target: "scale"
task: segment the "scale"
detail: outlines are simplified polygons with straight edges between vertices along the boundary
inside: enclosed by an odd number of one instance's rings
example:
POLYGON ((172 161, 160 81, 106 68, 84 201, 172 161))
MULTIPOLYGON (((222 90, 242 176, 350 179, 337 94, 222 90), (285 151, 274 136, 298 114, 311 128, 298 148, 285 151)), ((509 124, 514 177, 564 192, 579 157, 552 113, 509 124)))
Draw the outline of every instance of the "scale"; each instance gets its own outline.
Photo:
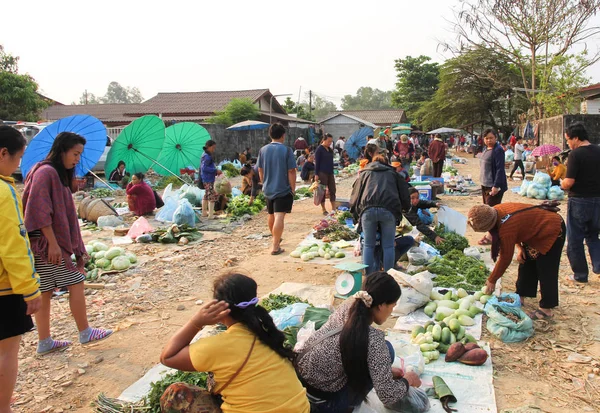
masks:
POLYGON ((361 263, 349 262, 341 263, 333 267, 345 271, 336 278, 335 287, 336 292, 335 297, 337 298, 346 299, 348 298, 360 290, 362 286, 362 280, 363 270, 368 266, 361 263))

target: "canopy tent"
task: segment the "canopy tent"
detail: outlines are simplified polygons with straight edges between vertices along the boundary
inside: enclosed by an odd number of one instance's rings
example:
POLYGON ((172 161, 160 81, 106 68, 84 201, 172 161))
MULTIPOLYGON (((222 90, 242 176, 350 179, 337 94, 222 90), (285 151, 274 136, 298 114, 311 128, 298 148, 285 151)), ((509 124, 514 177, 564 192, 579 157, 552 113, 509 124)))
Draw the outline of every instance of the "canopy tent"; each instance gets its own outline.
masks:
POLYGON ((461 132, 461 129, 457 129, 451 128, 444 127, 440 128, 427 132, 427 134, 439 134, 456 133, 461 132))

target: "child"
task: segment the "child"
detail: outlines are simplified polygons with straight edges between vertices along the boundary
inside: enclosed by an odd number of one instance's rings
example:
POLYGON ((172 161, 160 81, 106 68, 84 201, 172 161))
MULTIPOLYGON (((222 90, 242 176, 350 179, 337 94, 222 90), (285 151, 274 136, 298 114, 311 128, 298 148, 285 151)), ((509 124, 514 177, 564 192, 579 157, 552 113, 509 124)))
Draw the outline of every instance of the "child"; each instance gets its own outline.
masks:
POLYGON ((423 234, 438 245, 445 241, 439 236, 427 225, 422 221, 419 215, 419 211, 424 216, 431 215, 427 208, 440 208, 442 204, 420 199, 418 190, 411 187, 409 191, 411 205, 409 210, 405 214, 406 219, 423 234))
POLYGON ((301 174, 301 178, 304 182, 305 184, 309 184, 313 180, 315 168, 314 159, 314 155, 312 152, 308 157, 308 158, 302 167, 301 174))
POLYGON ((31 315, 39 310, 41 305, 41 294, 39 288, 39 277, 35 270, 27 232, 22 224, 23 220, 22 204, 13 180, 11 176, 18 167, 26 145, 25 137, 17 130, 8 126, 0 126, 0 220, 3 230, 3 240, 0 246, 0 306, 3 316, 0 320, 0 412, 11 412, 10 403, 17 377, 18 357, 22 335, 33 328, 31 315))
POLYGON ((423 152, 419 161, 416 165, 420 167, 420 176, 433 176, 433 163, 429 156, 427 152, 423 152))
POLYGON ((411 181, 410 180, 410 177, 408 173, 403 167, 402 163, 400 162, 392 162, 391 166, 392 166, 401 177, 401 178, 407 182, 411 181))

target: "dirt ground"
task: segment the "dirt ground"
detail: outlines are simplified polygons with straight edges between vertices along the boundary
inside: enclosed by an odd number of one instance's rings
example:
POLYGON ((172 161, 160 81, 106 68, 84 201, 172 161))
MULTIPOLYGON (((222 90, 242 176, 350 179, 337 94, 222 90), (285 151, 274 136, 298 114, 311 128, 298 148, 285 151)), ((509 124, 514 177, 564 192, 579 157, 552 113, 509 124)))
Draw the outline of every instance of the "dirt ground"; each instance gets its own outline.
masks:
MULTIPOLYGON (((250 240, 244 238, 255 233, 269 235, 264 211, 230 234, 207 232, 201 242, 183 247, 152 244, 133 244, 126 247, 139 255, 140 263, 137 267, 107 280, 115 284, 114 289, 87 290, 90 325, 115 329, 115 334, 109 340, 86 346, 78 344, 75 325, 65 296, 53 300, 53 338, 74 340, 75 344, 66 351, 39 358, 35 355, 37 340, 35 332, 27 334, 22 343, 19 374, 14 400, 14 411, 35 412, 93 411, 90 404, 100 392, 116 397, 158 362, 160 352, 169 337, 197 310, 196 301, 211 299, 211 283, 218 274, 228 270, 243 271, 257 279, 260 295, 265 294, 287 281, 333 285, 339 271, 330 266, 299 262, 287 263, 269 254, 269 238, 250 240)), ((485 329, 483 339, 490 341, 494 371, 494 380, 498 412, 600 412, 600 381, 597 369, 600 365, 600 314, 599 277, 591 273, 588 285, 576 285, 565 280, 570 270, 567 258, 563 252, 560 284, 561 304, 551 322, 535 321, 535 336, 523 343, 505 344, 490 336, 485 329), (579 363, 568 361, 571 352, 583 356, 579 363)), ((290 253, 320 218, 320 209, 314 206, 311 199, 295 203, 292 215, 287 216, 283 247, 290 253)), ((441 196, 444 203, 465 214, 472 205, 482 202, 480 196, 441 196)), ((456 166, 460 173, 478 178, 478 161, 467 155, 468 164, 456 166)), ((517 266, 513 263, 503 278, 504 291, 513 291, 517 266)), ((349 197, 352 179, 347 179, 338 184, 339 197, 349 197)), ((112 234, 107 231, 84 234, 86 241, 101 238, 110 241, 112 234)), ((505 202, 532 202, 509 191, 504 198, 505 202)), ((470 231, 467 235, 473 246, 481 236, 470 231)), ((526 310, 535 308, 536 303, 531 299, 525 304, 526 310)), ((518 181, 509 186, 519 186, 518 181)))

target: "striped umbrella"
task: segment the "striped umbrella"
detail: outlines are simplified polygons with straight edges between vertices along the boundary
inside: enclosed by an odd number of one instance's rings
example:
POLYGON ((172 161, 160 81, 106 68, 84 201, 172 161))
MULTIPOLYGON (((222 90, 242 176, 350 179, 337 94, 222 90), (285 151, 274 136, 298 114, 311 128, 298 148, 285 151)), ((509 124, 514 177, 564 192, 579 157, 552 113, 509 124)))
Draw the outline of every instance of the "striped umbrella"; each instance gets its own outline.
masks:
POLYGON ((532 152, 533 157, 534 156, 541 157, 548 155, 553 155, 561 152, 563 150, 562 149, 554 145, 550 144, 544 144, 540 146, 535 148, 532 152))

